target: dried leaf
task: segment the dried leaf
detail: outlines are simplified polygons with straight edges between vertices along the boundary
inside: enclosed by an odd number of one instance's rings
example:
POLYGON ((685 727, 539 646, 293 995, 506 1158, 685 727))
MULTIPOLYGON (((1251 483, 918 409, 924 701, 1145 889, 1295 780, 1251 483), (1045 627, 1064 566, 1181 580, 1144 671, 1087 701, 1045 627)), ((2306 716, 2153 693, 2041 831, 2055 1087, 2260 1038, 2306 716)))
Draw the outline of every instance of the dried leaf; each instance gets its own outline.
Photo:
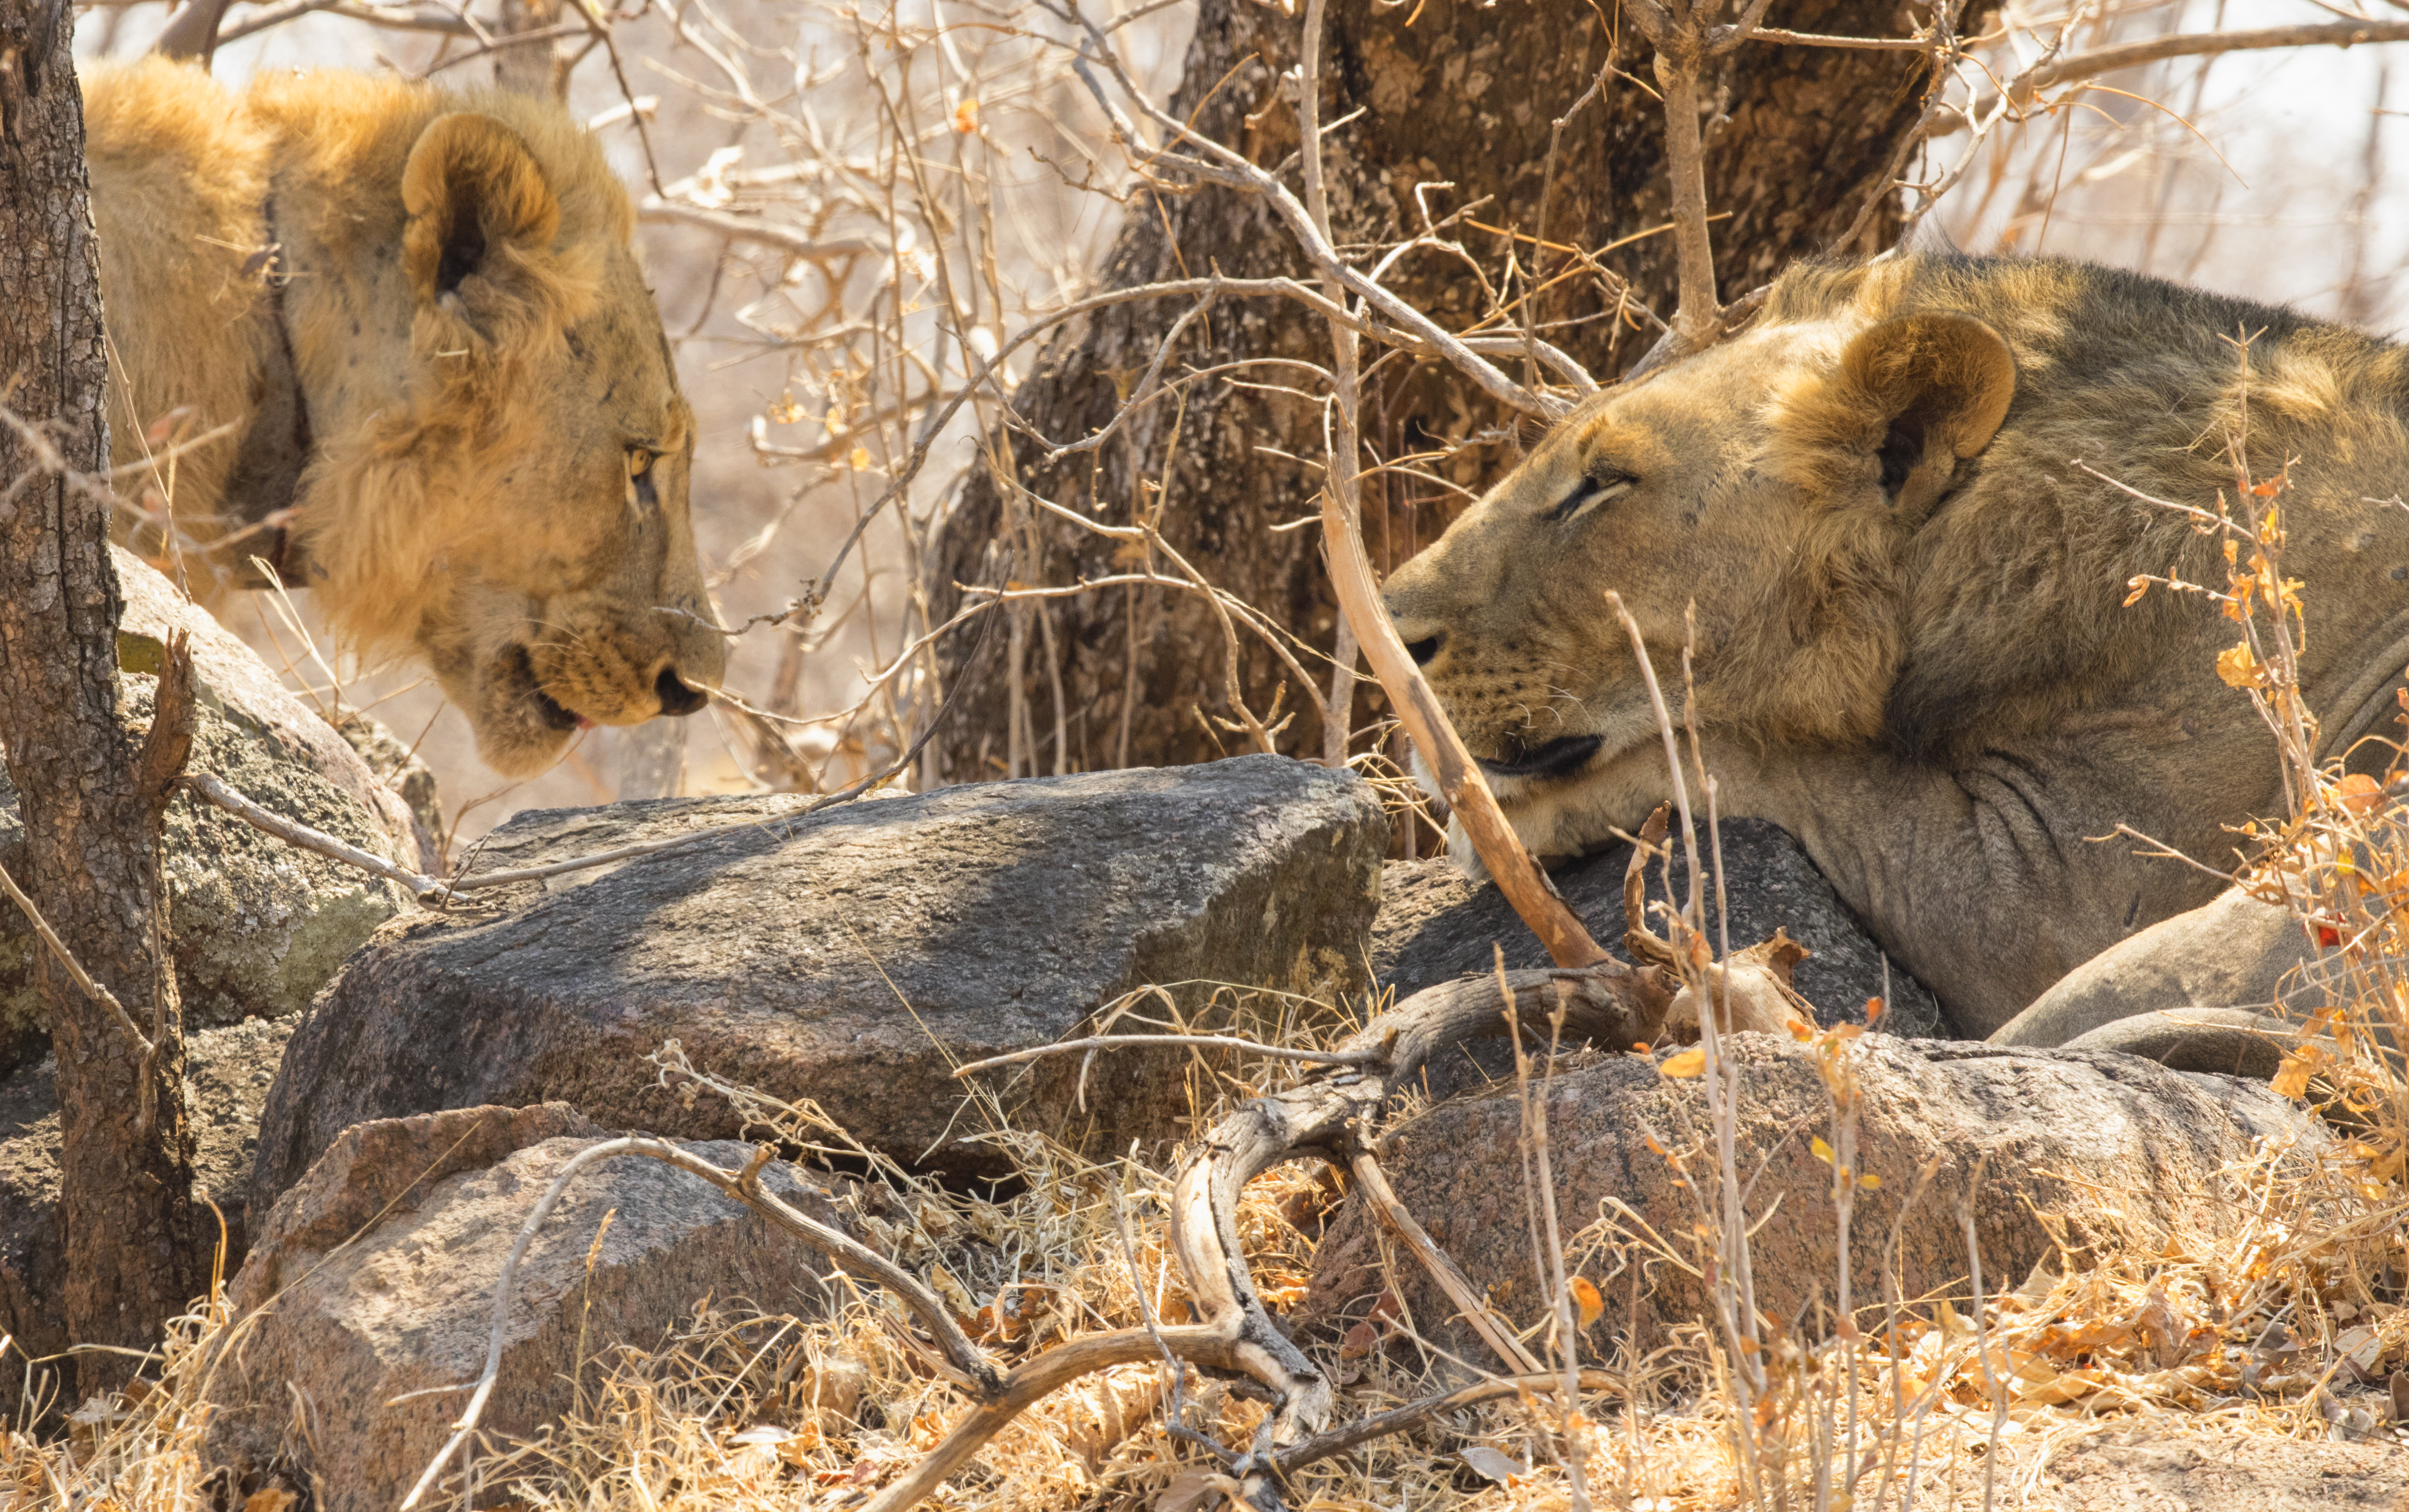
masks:
POLYGON ((2246 689, 2258 685, 2261 679, 2261 672, 2246 641, 2238 643, 2219 655, 2215 665, 2220 678, 2229 685, 2238 689, 2246 689))
POLYGON ((1157 1493, 1151 1505, 1151 1512, 1192 1512, 1219 1492, 1226 1478, 1207 1469, 1191 1467, 1182 1469, 1162 1490, 1157 1493))
POLYGON ((2329 789, 2330 796, 2344 811, 2355 815, 2363 816, 2373 812, 2382 805, 2384 795, 2382 785, 2372 776, 2362 773, 2350 773, 2329 789))
POLYGON ((1660 1073, 1666 1077, 1684 1079, 1702 1075, 1705 1063, 1704 1049, 1693 1048, 1669 1057, 1659 1065, 1660 1073))
POLYGON ((1585 1330, 1594 1324, 1604 1312, 1604 1300, 1595 1285, 1584 1277, 1574 1276, 1569 1283, 1569 1289, 1578 1308, 1580 1328, 1585 1330))
POLYGON ((1499 1483, 1528 1475, 1528 1466, 1492 1447, 1476 1445, 1459 1450, 1459 1458, 1470 1468, 1488 1480, 1499 1483))

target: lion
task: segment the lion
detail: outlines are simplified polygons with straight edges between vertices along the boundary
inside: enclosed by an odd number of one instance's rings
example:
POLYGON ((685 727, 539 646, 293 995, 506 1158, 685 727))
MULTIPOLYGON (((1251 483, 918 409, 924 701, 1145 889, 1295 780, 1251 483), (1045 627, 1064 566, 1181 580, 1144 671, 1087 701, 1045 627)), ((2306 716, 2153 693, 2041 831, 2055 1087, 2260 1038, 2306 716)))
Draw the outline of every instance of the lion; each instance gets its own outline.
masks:
MULTIPOLYGON (((2214 511, 2237 487, 2228 438, 2240 438, 2255 482, 2288 466, 2286 573, 2304 583, 2301 687, 2323 731, 2318 756, 2380 769, 2397 748, 2379 736, 2409 664, 2408 351, 2305 316, 2078 262, 1944 254, 1802 266, 1782 276, 1741 335, 1587 401, 1385 587, 1396 626, 1522 839, 1539 855, 1574 854, 1633 829, 1671 792, 1658 719, 1608 589, 1628 604, 1676 720, 1689 713, 1681 659, 1695 604, 1695 711, 1722 814, 1767 818, 1788 828, 1886 950, 1931 987, 1964 1037, 1991 1037, 2066 973, 2145 930, 2215 901, 2227 880, 2114 833, 2120 825, 2194 858, 2230 860, 2242 823, 2284 810, 2276 742, 2248 699, 2220 682, 2215 662, 2238 632, 2202 595, 2157 590, 2126 603, 2140 575, 2224 587, 2219 542, 2172 503, 2214 511)), ((2096 990, 2049 1044, 2107 1019, 2171 1004, 2096 990)), ((2157 986, 2217 975, 2159 971, 2157 986)))
POLYGON ((112 458, 148 468, 148 502, 126 534, 184 574, 202 597, 250 581, 254 557, 285 580, 306 583, 342 642, 366 654, 420 655, 472 722, 482 759, 507 775, 532 773, 556 758, 577 727, 692 713, 720 682, 726 658, 697 561, 688 496, 695 431, 655 305, 632 252, 633 209, 594 139, 553 103, 339 72, 267 75, 237 96, 188 64, 155 59, 91 72, 84 86, 91 194, 110 361, 112 458))

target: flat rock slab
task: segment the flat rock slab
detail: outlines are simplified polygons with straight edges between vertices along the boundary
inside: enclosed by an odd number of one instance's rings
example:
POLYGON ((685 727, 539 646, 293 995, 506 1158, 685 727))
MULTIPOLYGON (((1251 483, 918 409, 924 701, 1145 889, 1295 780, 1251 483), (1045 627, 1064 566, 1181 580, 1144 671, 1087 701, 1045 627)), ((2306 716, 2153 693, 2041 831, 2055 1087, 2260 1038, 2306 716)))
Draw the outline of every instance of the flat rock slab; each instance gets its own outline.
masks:
MULTIPOLYGON (((1882 951, 1787 832, 1766 821, 1739 818, 1721 824, 1731 945, 1736 951, 1770 937, 1779 927, 1812 953, 1796 968, 1795 986, 1815 1008, 1822 1026, 1865 1022, 1867 1000, 1880 996, 1887 1004, 1879 1024, 1886 1033, 1947 1037, 1954 1033, 1932 994, 1882 951)), ((1491 883, 1475 884, 1447 859, 1389 863, 1371 953, 1374 979, 1401 1000, 1437 983, 1493 970, 1493 946, 1501 946, 1508 970, 1549 966, 1545 951, 1491 883)), ((1604 948, 1625 961, 1623 886, 1631 847, 1620 845, 1564 864, 1550 873, 1554 885, 1604 948)), ((1500 1041, 1446 1056, 1432 1068, 1434 1088, 1444 1095, 1487 1077, 1511 1079, 1511 1051, 1500 1041)), ((1676 856, 1672 885, 1686 898, 1687 866, 1676 856)), ((1666 899, 1661 870, 1650 869, 1651 901, 1666 899)))
MULTIPOLYGON (((215 1366, 209 1450, 216 1463, 254 1467, 286 1455, 315 1476, 325 1512, 391 1512, 435 1457, 485 1364, 499 1273, 527 1217, 565 1164, 598 1139, 546 1130, 584 1123, 572 1109, 473 1109, 353 1130, 265 1221, 260 1243, 229 1290, 244 1336, 215 1366), (311 1405, 307 1438, 294 1432, 296 1395, 311 1405), (450 1174, 423 1174, 440 1158, 450 1174)), ((609 1159, 579 1174, 533 1238, 514 1277, 498 1382, 480 1421, 489 1433, 524 1439, 573 1406, 581 1373, 621 1345, 655 1349, 706 1295, 778 1313, 815 1314, 826 1304, 825 1261, 695 1175, 646 1158, 609 1159)), ((773 1161, 762 1174, 763 1188, 818 1220, 843 1227, 844 1216, 792 1168, 773 1161)), ((751 1146, 728 1142, 686 1146, 722 1168, 743 1166, 751 1146)))
MULTIPOLYGON (((692 845, 491 895, 469 894, 447 914, 400 922, 353 961, 305 1016, 267 1104, 252 1204, 260 1213, 350 1124, 451 1107, 567 1101, 604 1125, 702 1140, 739 1137, 740 1119, 723 1102, 661 1090, 643 1057, 673 1036, 697 1066, 784 1100, 812 1099, 862 1141, 902 1160, 979 1172, 1002 1162, 974 1139, 988 1127, 949 1070, 965 1060, 1057 1042, 1124 995, 1153 984, 1224 983, 1332 1001, 1362 986, 1365 939, 1378 903, 1386 822, 1371 789, 1353 776, 1277 757, 1250 756, 1202 766, 944 788, 930 795, 856 802, 801 818, 801 798, 671 799, 519 816, 483 847, 480 868, 512 867, 713 828, 692 845)), ((1075 1055, 990 1079, 990 1087, 1035 1128, 1117 1149, 1181 1133, 1192 1065, 1185 1054, 1124 1052, 1099 1060, 1079 1106, 1075 1055)), ((1239 1011, 1201 986, 1177 990, 1182 1007, 1220 1024, 1239 1011)))
MULTIPOLYGON (((343 864, 299 851, 186 793, 170 803, 163 841, 163 872, 169 897, 169 945, 188 1030, 298 1014, 379 925, 411 906, 401 889, 343 864)), ((118 641, 123 681, 122 718, 133 730, 147 727, 166 637, 179 628, 190 634, 196 678, 197 726, 191 769, 211 773, 269 810, 417 870, 433 866, 432 848, 408 806, 330 725, 294 698, 257 655, 137 558, 112 548, 126 603, 118 641)), ((49 1027, 31 969, 38 944, 16 909, 0 910, 0 1077, 44 1058, 50 1048, 49 1027)), ((0 767, 0 853, 18 840, 17 793, 0 767)))
MULTIPOLYGON (((61 1128, 53 1083, 54 1065, 47 1059, 0 1080, 0 1335, 14 1336, 11 1349, 0 1358, 0 1421, 15 1422, 28 1359, 57 1354, 70 1344, 65 1322, 65 1241, 62 1222, 59 1182, 61 1128)), ((195 1142, 196 1196, 213 1200, 226 1219, 227 1269, 240 1264, 248 1246, 244 1204, 261 1111, 293 1025, 289 1020, 253 1020, 186 1036, 186 1107, 195 1142)))
MULTIPOLYGON (((1851 1231, 1852 1289, 1860 1306, 1882 1299, 1883 1248, 1894 1219, 1928 1160, 1940 1163, 1901 1226, 1900 1296, 1968 1295, 1969 1265, 1960 1211, 1970 1191, 1986 1291, 2012 1289, 2059 1246, 2036 1212, 2053 1214, 2075 1247, 2127 1234, 2154 1246, 2177 1233, 2194 1253, 2210 1252, 2252 1209, 2236 1202, 2218 1174, 2269 1139, 2314 1152, 2330 1139, 2320 1123, 2261 1083, 2178 1072, 2126 1056, 1866 1035, 1851 1049, 1861 1092, 1856 1167, 1882 1184, 1857 1195, 1851 1231)), ((1702 1080, 1665 1078, 1655 1058, 1625 1056, 1557 1076, 1546 1102, 1559 1210, 1569 1255, 1584 1252, 1570 1236, 1609 1217, 1618 1245, 1641 1231, 1608 1202, 1624 1203, 1691 1266, 1699 1200, 1667 1156, 1680 1156, 1705 1193, 1717 1190, 1702 1080)), ((1837 1247, 1831 1170, 1810 1148, 1817 1136, 1833 1141, 1827 1091, 1809 1045, 1745 1033, 1729 1039, 1741 1089, 1737 1135, 1759 1307, 1795 1322, 1834 1303, 1837 1247)), ((1392 1134, 1385 1164, 1403 1203, 1518 1327, 1542 1314, 1526 1206, 1517 1099, 1507 1094, 1445 1103, 1392 1134)), ((1320 1319, 1359 1318, 1384 1285, 1368 1212, 1352 1197, 1320 1244, 1307 1315, 1320 1319)), ((1706 1294, 1682 1265, 1657 1263, 1637 1301, 1645 1348, 1706 1315, 1706 1294)), ((1487 1353, 1422 1274, 1401 1258, 1398 1289, 1422 1332, 1485 1361, 1487 1353)), ((1607 1291, 1608 1329, 1624 1317, 1628 1287, 1589 1245, 1586 1273, 1607 1291)))

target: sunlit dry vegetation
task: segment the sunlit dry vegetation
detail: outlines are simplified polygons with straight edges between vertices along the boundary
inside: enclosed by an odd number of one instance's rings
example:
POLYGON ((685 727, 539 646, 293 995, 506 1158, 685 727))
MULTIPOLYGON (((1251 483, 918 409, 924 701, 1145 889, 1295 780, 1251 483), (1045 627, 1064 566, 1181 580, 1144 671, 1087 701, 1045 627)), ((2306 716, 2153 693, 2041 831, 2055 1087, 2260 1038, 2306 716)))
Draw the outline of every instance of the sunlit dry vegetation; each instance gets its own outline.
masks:
MULTIPOLYGON (((1114 379, 1128 414, 1179 406, 1202 385, 1259 384, 1320 410, 1333 539, 1360 514, 1363 480, 1404 477, 1461 507, 1450 463, 1501 438, 1467 435, 1403 459, 1369 452, 1358 411, 1367 369, 1429 362, 1539 421, 1619 375, 1583 369, 1528 314, 1551 278, 1628 295, 1611 248, 1539 260, 1432 187, 1422 233, 1392 247, 1334 246, 1311 87, 1296 92, 1298 155, 1277 171, 1187 132, 1166 106, 1186 7, 792 0, 747 10, 661 1, 547 22, 584 62, 572 96, 622 142, 697 402, 761 479, 704 522, 717 610, 739 652, 684 786, 830 791, 885 771, 905 785, 945 779, 920 743, 945 709, 943 637, 993 637, 1014 693, 988 776, 1074 770, 1050 604, 1077 594, 1183 595, 1209 603, 1231 667, 1243 641, 1279 660, 1281 694, 1257 708, 1230 676, 1221 705, 1197 712, 1235 749, 1278 750, 1394 774, 1392 728, 1355 728, 1356 635, 1284 623, 1163 541, 1161 490, 1107 520, 1016 486, 1005 435, 1056 461, 1119 439, 1034 434, 1012 403, 1049 333, 1107 302, 1157 301, 1169 312, 1153 363, 1114 379), (1288 278, 1120 287, 1103 260, 1121 214, 1212 181, 1264 201, 1296 257, 1288 278), (1240 300, 1327 326, 1331 358, 1212 372, 1184 363, 1182 333, 1240 300), (956 612, 930 542, 972 471, 993 471, 1014 504, 956 612), (1460 261, 1479 308, 1442 318, 1396 299, 1380 281, 1400 257, 1433 252, 1460 261), (1111 538, 1121 569, 1104 579, 1052 581, 1035 545, 1040 515, 1111 538)), ((2322 1157, 2273 1146, 2220 1178, 2240 1238, 2142 1231, 2022 1276, 1971 1276, 1951 1296, 1900 1298, 1879 1274, 1832 1278, 1850 1308, 1826 1329, 1763 1318, 1748 1289, 1748 1170, 1729 1148, 1692 1152, 1699 1227, 1670 1240, 1554 1208, 1539 1162, 1553 1321, 1496 1351, 1533 1365, 1507 1382, 1425 1339, 1393 1300, 1294 1341, 1335 1395, 1332 1423, 1276 1468, 1286 1505, 1304 1507, 1933 1508, 2026 1505, 2056 1451, 2127 1426, 2262 1441, 2383 1433, 2408 1395, 2409 1277, 2400 1180, 2409 1150, 2409 814, 2399 781, 2321 770, 2290 665, 2304 616, 2283 573, 2283 469, 2235 435, 2229 495, 2169 502, 2221 543, 2229 582, 2149 587, 2215 596, 2241 644, 2219 667, 2276 731, 2293 807, 2252 833, 2250 883, 2326 946, 2315 1007, 2277 1086, 2317 1105, 2346 1136, 2322 1157), (1712 1274, 1719 1313, 1669 1348, 1635 1356, 1616 1325, 1613 1298, 1671 1262, 1712 1274)), ((876 1507, 980 1405, 963 1373, 915 1335, 894 1293, 838 1275, 825 1308, 788 1313, 782 1299, 704 1299, 673 1338, 587 1361, 579 1413, 536 1443, 487 1446, 473 1484, 495 1500, 537 1508, 876 1507)), ((1977 245, 2075 250, 2051 221, 2065 195, 2148 178, 2145 257, 2212 258, 2214 239, 2173 211, 2239 194, 2198 183, 2219 141, 2198 120, 2209 62, 2118 93, 2094 82, 2103 54, 2208 29, 2179 6, 1975 14, 1946 0, 1877 45, 1929 55, 1923 130, 1900 150, 1904 215, 1977 245)), ((811 1110, 754 1102, 758 1137, 834 1165, 864 1241, 920 1281, 1002 1368, 1089 1336, 1199 1324, 1168 1231, 1187 1157, 1085 1158, 985 1116, 1015 1178, 976 1192, 873 1158, 811 1110)), ((1189 1512, 1265 1476, 1272 1409, 1258 1380, 1192 1363, 1168 1346, 1038 1396, 943 1478, 934 1505, 1189 1512)), ((75 1413, 66 1437, 0 1440, 0 1507, 238 1505, 202 1453, 202 1375, 242 1326, 220 1307, 183 1323, 153 1388, 75 1413)), ((1303 1301, 1316 1238, 1354 1175, 1300 1158, 1246 1184, 1233 1220, 1261 1304, 1282 1318, 1303 1301)), ((1680 307, 1623 310, 1635 363, 1709 340, 1752 291, 1714 287, 1709 211, 1676 185, 1680 307)), ((274 597, 267 636, 324 707, 368 708, 436 754, 434 699, 308 649, 307 613, 274 597)), ((412 72, 483 65, 502 22, 460 7, 320 7, 412 72)), ((589 802, 632 790, 592 748, 532 788, 490 801, 464 762, 443 770, 463 839, 540 795, 589 802)), ((1853 1030, 1799 1028, 1831 1087, 1832 1204, 1854 1191, 1853 1030)), ((1725 46, 1807 46, 1761 4, 1740 14, 1647 7, 1642 31, 1725 46)), ((1249 1100, 1308 1086, 1309 1069, 1268 1059, 1193 1086, 1199 1137, 1249 1100)), ((1330 1049, 1391 1004, 1342 1003, 1288 1026, 1287 1047, 1330 1049)), ((2365 236, 2334 295, 2349 313, 2386 308, 2365 236)), ((1709 919, 1695 893, 1667 958, 1695 986, 1709 919)), ((1710 1016, 1695 1058, 1664 1061, 1729 1096, 1710 1016)), ((299 1475, 246 1504, 279 1512, 310 1489, 299 1475)), ((132 36, 125 6, 94 25, 132 36)))

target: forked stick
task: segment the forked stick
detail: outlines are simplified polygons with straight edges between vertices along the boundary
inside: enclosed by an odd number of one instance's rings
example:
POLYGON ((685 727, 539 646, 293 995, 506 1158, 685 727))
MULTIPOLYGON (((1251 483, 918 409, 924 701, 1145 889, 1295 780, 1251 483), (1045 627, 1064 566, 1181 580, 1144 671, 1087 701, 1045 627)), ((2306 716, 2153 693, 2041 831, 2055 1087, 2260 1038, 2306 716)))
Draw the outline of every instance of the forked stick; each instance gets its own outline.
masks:
MULTIPOLYGON (((1378 1049, 1378 1063, 1320 1076, 1277 1095, 1252 1100, 1219 1122, 1182 1167, 1175 1185, 1169 1239, 1200 1312, 1227 1338, 1237 1364, 1276 1394, 1268 1463, 1241 1466, 1247 1502, 1266 1510, 1279 1505, 1271 1467, 1326 1426, 1334 1399, 1330 1383, 1275 1324, 1250 1279, 1234 1220, 1240 1193, 1254 1174, 1300 1156, 1349 1164, 1373 1153, 1383 1107, 1439 1049, 1504 1031, 1507 993, 1565 1011, 1565 1031, 1620 1048, 1655 1038, 1672 999, 1671 984, 1657 967, 1634 968, 1608 958, 1584 968, 1512 972, 1441 984, 1418 994, 1342 1043, 1341 1050, 1378 1049)), ((1522 1372, 1529 1359, 1517 1347, 1507 1354, 1507 1369, 1522 1372)), ((1486 1335, 1485 1317, 1469 1308, 1474 1326, 1486 1335)))

